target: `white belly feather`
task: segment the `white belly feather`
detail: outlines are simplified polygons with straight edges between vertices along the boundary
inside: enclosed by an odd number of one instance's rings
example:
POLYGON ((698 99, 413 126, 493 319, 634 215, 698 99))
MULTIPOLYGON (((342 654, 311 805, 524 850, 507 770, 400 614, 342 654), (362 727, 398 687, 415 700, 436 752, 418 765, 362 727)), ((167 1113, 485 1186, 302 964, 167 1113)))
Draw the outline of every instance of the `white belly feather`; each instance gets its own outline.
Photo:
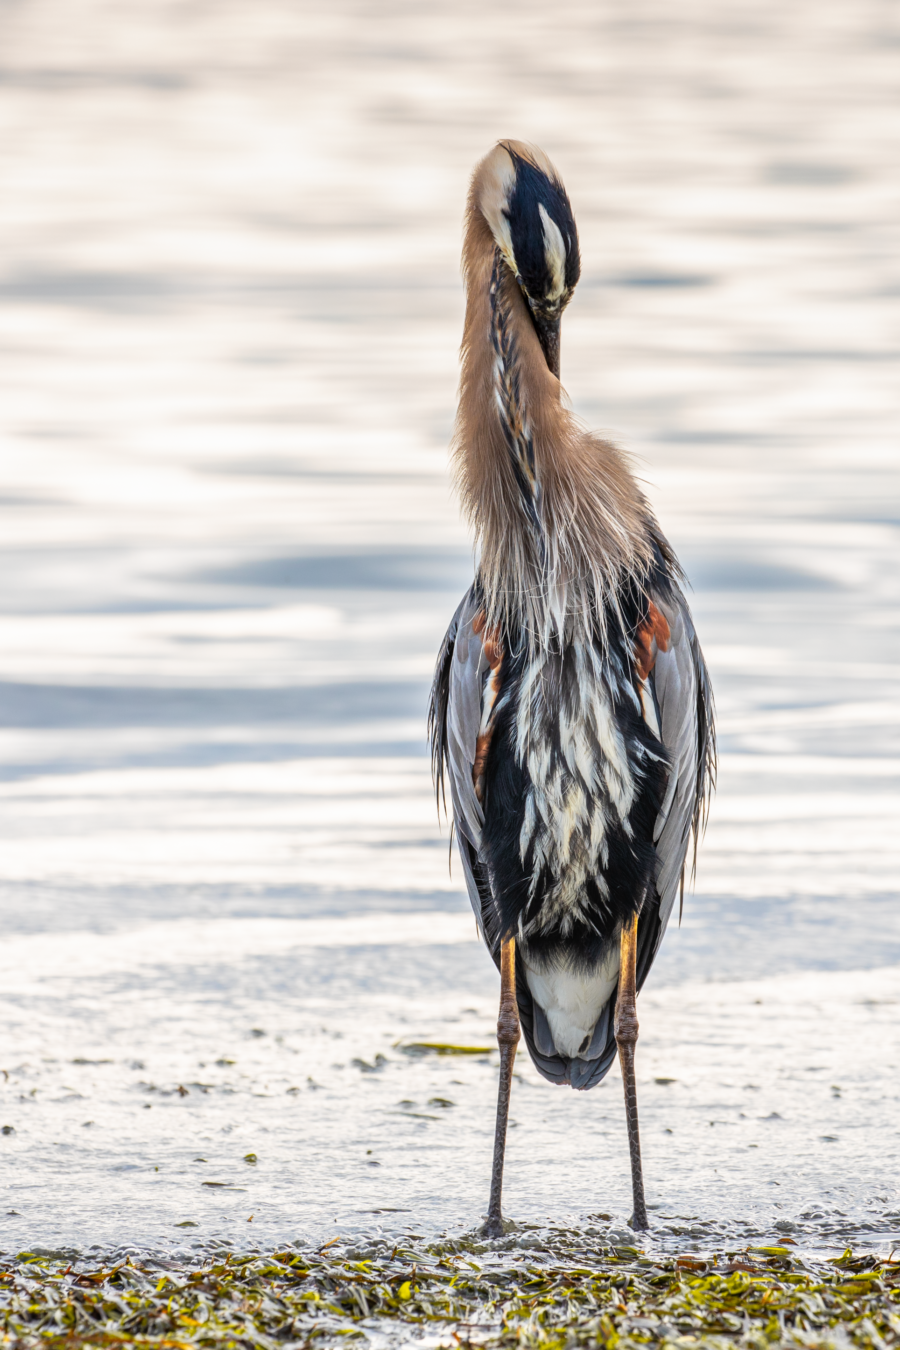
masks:
POLYGON ((589 1046, 594 1029, 618 982, 620 961, 618 944, 614 943, 601 965, 590 974, 583 974, 564 968, 534 969, 525 962, 527 983, 535 1001, 545 1014, 557 1053, 570 1058, 581 1058, 581 1052, 589 1046))

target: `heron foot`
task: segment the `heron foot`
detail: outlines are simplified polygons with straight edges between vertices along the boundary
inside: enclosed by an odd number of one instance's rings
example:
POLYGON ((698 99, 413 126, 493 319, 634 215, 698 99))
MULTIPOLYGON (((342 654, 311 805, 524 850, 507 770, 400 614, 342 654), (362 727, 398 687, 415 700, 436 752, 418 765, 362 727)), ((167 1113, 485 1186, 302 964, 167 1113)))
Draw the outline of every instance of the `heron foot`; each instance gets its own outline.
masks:
POLYGON ((513 1220, 505 1219, 500 1216, 489 1216, 478 1231, 479 1236, 490 1238, 500 1238, 515 1230, 517 1226, 513 1220))

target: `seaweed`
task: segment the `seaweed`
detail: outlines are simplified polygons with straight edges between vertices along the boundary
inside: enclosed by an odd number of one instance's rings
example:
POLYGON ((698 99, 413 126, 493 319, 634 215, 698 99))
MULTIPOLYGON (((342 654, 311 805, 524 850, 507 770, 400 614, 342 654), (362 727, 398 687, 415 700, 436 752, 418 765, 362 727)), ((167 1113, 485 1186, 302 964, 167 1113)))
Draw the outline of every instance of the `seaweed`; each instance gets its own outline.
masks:
POLYGON ((301 1248, 200 1257, 196 1264, 135 1258, 96 1268, 53 1254, 24 1253, 0 1260, 0 1345, 21 1350, 132 1345, 163 1350, 199 1347, 303 1347, 344 1343, 349 1335, 384 1344, 478 1346, 488 1350, 568 1350, 583 1346, 630 1350, 649 1345, 701 1350, 763 1350, 767 1347, 892 1347, 900 1344, 900 1262, 848 1250, 832 1260, 802 1255, 783 1245, 687 1255, 648 1254, 636 1246, 608 1247, 575 1233, 546 1230, 487 1243, 473 1235, 414 1246, 377 1240, 360 1249, 339 1238, 316 1250, 301 1248))

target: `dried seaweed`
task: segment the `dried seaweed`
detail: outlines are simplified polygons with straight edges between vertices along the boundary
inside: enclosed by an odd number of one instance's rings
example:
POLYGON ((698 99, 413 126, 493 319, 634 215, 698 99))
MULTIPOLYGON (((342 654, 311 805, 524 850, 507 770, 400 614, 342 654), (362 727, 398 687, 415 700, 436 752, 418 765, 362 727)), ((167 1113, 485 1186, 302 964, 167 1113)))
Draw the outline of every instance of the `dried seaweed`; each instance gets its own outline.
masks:
POLYGON ((583 1346, 625 1350, 644 1345, 720 1350, 729 1345, 755 1350, 778 1345, 802 1347, 891 1347, 900 1344, 900 1262, 847 1252, 834 1260, 806 1257, 780 1246, 698 1255, 647 1255, 636 1247, 602 1248, 572 1234, 543 1232, 488 1244, 469 1237, 416 1247, 376 1242, 361 1250, 336 1239, 317 1251, 297 1249, 206 1258, 195 1265, 132 1259, 100 1269, 29 1252, 0 1260, 0 1345, 14 1348, 136 1345, 171 1350, 181 1347, 301 1347, 342 1343, 349 1335, 372 1340, 379 1346, 409 1344, 560 1350, 583 1346))

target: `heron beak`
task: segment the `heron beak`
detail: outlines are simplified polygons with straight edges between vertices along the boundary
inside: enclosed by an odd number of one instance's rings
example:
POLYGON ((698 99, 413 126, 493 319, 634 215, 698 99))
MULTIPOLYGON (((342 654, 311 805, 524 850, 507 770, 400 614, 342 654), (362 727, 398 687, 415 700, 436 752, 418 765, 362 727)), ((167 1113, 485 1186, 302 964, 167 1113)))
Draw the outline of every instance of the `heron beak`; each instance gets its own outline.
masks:
POLYGON ((560 337, 561 317, 558 315, 552 318, 545 318, 532 312, 533 320, 548 367, 553 375, 559 380, 560 374, 560 337))

